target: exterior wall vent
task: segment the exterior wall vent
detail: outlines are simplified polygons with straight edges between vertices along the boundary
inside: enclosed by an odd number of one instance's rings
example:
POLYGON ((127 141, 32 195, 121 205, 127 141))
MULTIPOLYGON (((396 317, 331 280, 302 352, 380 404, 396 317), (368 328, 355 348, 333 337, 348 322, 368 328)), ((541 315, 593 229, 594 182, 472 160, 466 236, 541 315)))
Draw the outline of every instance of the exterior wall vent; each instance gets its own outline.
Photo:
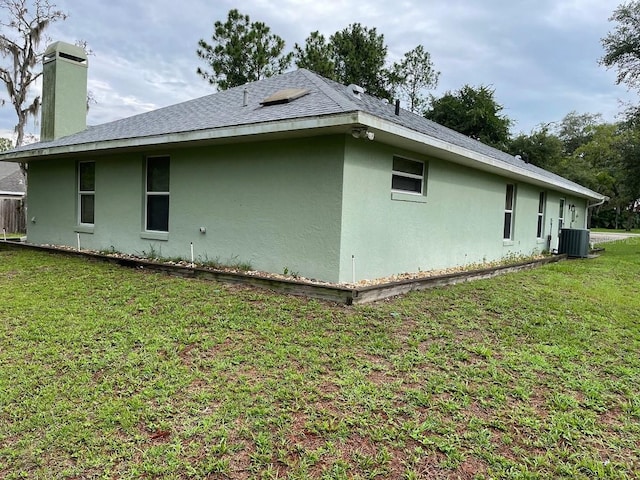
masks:
POLYGON ((80 57, 78 57, 61 51, 59 52, 58 53, 59 57, 79 63, 86 63, 88 59, 80 57))
POLYGON ((271 95, 260 102, 261 105, 265 106, 282 104, 289 103, 310 93, 309 89, 290 88, 286 89, 280 90, 271 95))

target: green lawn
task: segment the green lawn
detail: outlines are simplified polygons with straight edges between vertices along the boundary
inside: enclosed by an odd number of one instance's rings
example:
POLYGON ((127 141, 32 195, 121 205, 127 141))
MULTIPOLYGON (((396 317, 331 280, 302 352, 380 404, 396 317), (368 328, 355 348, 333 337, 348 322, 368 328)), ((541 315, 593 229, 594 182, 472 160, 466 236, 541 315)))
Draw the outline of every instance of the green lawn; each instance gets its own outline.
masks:
POLYGON ((17 233, 7 232, 5 233, 0 230, 0 240, 4 240, 6 236, 6 240, 18 240, 26 234, 22 233, 17 233))
POLYGON ((84 260, 35 252, 0 250, 0 478, 192 478, 457 479, 640 478, 640 240, 610 245, 598 259, 568 261, 493 279, 423 292, 366 306, 344 307, 247 288, 163 276, 84 260))

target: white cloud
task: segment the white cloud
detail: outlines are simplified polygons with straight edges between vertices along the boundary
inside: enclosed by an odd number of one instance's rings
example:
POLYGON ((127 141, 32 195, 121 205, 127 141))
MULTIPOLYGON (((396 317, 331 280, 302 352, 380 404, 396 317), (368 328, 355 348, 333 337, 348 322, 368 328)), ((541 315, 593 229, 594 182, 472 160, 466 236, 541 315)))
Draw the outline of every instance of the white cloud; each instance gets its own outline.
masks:
POLYGON ((88 123, 97 124, 144 112, 211 93, 213 89, 203 81, 196 78, 195 67, 179 60, 170 62, 151 52, 145 57, 139 57, 135 62, 112 51, 96 51, 96 61, 91 63, 88 89, 93 92, 97 104, 90 107, 88 123))

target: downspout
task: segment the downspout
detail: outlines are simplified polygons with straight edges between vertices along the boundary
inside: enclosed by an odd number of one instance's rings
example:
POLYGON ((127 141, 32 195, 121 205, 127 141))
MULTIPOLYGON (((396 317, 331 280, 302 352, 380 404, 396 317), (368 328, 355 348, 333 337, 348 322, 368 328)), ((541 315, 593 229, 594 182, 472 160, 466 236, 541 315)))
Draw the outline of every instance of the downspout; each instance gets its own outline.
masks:
POLYGON ((601 200, 594 204, 590 204, 587 201, 587 205, 585 213, 586 213, 585 217, 589 222, 591 218, 589 215, 589 209, 599 206, 603 205, 606 201, 610 200, 610 197, 604 196, 601 200))
POLYGON ((592 204, 588 204, 587 206, 587 210, 591 208, 599 206, 603 204, 604 204, 604 202, 610 199, 609 197, 605 196, 597 203, 590 205, 592 204))

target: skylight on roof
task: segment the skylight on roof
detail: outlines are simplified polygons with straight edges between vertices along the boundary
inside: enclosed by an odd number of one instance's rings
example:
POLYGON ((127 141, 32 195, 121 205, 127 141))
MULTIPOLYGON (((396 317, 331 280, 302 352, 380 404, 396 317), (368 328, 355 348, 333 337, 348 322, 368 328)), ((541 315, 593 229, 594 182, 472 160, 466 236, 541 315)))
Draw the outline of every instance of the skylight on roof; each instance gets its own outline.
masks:
POLYGON ((306 89, 292 88, 280 90, 271 95, 260 102, 261 105, 265 106, 282 104, 291 102, 308 94, 310 90, 306 89))

